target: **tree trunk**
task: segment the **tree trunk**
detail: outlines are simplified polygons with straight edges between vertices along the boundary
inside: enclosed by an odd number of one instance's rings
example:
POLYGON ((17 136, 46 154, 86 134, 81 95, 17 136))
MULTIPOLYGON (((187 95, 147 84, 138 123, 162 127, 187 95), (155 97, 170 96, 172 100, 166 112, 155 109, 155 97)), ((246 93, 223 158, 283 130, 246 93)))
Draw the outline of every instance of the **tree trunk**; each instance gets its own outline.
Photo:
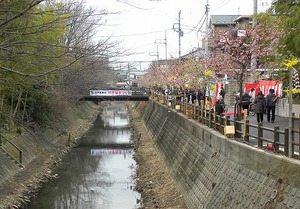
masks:
POLYGON ((23 105, 23 107, 22 120, 23 123, 24 119, 26 111, 26 107, 28 94, 28 91, 26 91, 25 99, 23 105))
POLYGON ((17 101, 16 106, 13 113, 13 117, 15 117, 18 112, 20 105, 22 97, 23 91, 21 87, 19 90, 19 93, 17 101))

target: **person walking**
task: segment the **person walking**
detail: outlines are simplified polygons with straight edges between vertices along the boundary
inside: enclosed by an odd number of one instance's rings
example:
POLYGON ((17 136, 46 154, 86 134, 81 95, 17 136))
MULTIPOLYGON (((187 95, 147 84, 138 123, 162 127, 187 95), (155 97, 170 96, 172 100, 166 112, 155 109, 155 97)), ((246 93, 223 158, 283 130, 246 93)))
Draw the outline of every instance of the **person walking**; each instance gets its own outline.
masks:
POLYGON ((247 115, 249 115, 249 106, 251 102, 250 103, 251 96, 246 92, 245 91, 241 98, 241 105, 243 109, 243 110, 247 109, 247 115))
POLYGON ((255 89, 253 88, 252 87, 249 93, 250 98, 251 96, 250 100, 249 111, 249 115, 254 115, 254 111, 253 106, 254 102, 253 104, 255 97, 255 89))
POLYGON ((271 118, 271 122, 274 123, 275 119, 275 110, 277 99, 277 97, 274 92, 275 92, 274 89, 270 89, 268 95, 266 96, 266 100, 267 116, 267 120, 269 123, 271 118))
POLYGON ((256 97, 253 102, 255 106, 255 112, 257 117, 257 121, 258 123, 263 122, 263 116, 265 111, 266 105, 265 97, 264 96, 262 92, 263 91, 259 91, 257 96, 256 97))
POLYGON ((255 89, 253 88, 252 87, 249 93, 249 96, 251 96, 250 101, 252 104, 255 98, 255 89))

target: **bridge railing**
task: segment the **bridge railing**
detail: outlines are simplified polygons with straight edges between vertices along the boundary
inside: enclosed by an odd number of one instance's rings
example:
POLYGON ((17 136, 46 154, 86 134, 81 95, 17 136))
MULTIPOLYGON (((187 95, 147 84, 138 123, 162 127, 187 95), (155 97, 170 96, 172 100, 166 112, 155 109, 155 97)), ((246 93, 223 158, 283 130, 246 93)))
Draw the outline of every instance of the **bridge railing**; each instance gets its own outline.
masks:
MULTIPOLYGON (((212 111, 212 107, 205 104, 202 99, 199 105, 196 102, 192 104, 188 103, 186 99, 184 99, 183 95, 174 96, 164 95, 162 94, 158 95, 152 94, 150 98, 154 99, 160 103, 185 115, 189 118, 193 119, 223 134, 225 134, 229 137, 234 138, 250 145, 269 150, 288 156, 289 154, 289 128, 280 129, 279 125, 272 128, 264 126, 262 123, 252 124, 247 119, 246 115, 238 117, 238 115, 232 113, 228 114, 227 109, 224 114, 219 115, 214 111, 212 111), (227 126, 234 126, 234 134, 224 133, 227 126), (233 114, 233 118, 229 117, 233 114)), ((299 134, 300 132, 300 116, 296 118, 293 114, 292 138, 291 140, 292 148, 291 152, 293 157, 299 158, 300 138, 299 134)))

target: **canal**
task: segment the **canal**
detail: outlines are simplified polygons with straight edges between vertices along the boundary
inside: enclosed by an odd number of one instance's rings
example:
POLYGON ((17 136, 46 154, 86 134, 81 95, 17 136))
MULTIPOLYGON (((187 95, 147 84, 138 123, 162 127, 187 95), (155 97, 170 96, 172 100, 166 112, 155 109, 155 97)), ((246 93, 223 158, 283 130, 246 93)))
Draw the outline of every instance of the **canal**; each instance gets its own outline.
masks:
POLYGON ((24 209, 120 209, 133 209, 141 207, 140 194, 134 191, 135 184, 133 178, 136 166, 133 156, 133 147, 131 141, 131 131, 129 127, 129 116, 125 102, 114 102, 104 108, 101 115, 99 115, 93 126, 90 130, 80 141, 79 145, 70 152, 57 169, 58 178, 53 180, 46 184, 24 209))

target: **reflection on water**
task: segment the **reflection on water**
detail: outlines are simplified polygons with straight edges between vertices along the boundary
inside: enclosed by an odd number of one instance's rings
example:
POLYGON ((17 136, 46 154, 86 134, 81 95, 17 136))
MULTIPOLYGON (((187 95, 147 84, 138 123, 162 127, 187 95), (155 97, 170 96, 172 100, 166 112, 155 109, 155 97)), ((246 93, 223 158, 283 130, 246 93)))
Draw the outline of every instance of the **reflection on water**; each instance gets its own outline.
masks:
POLYGON ((100 209, 129 209, 138 208, 141 195, 133 191, 134 185, 132 179, 132 175, 136 166, 135 162, 132 156, 133 151, 130 145, 130 130, 125 128, 129 122, 126 105, 125 107, 123 103, 119 102, 104 108, 102 116, 97 119, 92 129, 83 137, 80 145, 71 152, 58 169, 59 178, 52 181, 42 188, 37 197, 25 208, 32 209, 100 209), (117 132, 117 127, 124 130, 117 132))
POLYGON ((120 105, 121 102, 118 103, 115 103, 104 108, 102 115, 95 121, 94 126, 82 139, 81 146, 102 146, 106 144, 112 145, 113 144, 131 144, 130 139, 131 133, 129 127, 129 118, 126 105, 120 105))

